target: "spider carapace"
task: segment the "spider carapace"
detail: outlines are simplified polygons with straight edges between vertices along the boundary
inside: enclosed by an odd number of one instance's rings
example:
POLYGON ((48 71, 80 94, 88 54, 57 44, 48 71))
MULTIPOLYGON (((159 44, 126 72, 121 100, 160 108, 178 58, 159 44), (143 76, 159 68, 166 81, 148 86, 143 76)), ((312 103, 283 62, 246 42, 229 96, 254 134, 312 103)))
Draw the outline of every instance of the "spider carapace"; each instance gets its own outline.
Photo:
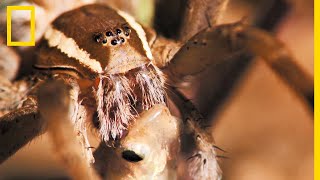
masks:
POLYGON ((108 141, 111 135, 113 139, 120 137, 130 121, 134 118, 137 113, 150 108, 156 104, 163 104, 165 96, 163 87, 164 80, 160 71, 152 63, 153 57, 148 43, 146 34, 142 26, 135 21, 131 16, 119 10, 118 11, 102 5, 87 5, 75 10, 65 13, 58 17, 46 31, 42 40, 38 48, 38 61, 35 66, 39 69, 50 70, 51 73, 58 69, 67 73, 72 70, 79 74, 79 80, 91 81, 92 85, 92 96, 96 101, 96 105, 99 122, 99 131, 103 139, 108 141))

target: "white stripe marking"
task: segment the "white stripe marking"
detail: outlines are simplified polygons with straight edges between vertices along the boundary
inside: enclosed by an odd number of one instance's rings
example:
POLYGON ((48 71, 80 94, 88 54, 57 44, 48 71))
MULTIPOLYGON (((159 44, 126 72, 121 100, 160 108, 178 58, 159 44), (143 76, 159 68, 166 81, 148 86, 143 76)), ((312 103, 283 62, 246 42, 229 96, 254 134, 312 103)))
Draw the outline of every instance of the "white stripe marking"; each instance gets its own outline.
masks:
POLYGON ((49 47, 55 47, 68 56, 68 57, 77 59, 80 63, 88 67, 94 71, 100 73, 104 72, 103 71, 101 65, 96 59, 91 59, 89 53, 84 50, 80 48, 74 40, 74 39, 66 37, 62 32, 50 26, 45 33, 45 38, 48 42, 49 47))
POLYGON ((153 58, 151 51, 151 50, 147 41, 146 34, 141 25, 137 23, 133 17, 126 13, 122 11, 118 10, 117 9, 117 13, 125 19, 133 29, 137 32, 138 36, 142 42, 143 47, 146 52, 147 57, 148 57, 151 61, 153 58))

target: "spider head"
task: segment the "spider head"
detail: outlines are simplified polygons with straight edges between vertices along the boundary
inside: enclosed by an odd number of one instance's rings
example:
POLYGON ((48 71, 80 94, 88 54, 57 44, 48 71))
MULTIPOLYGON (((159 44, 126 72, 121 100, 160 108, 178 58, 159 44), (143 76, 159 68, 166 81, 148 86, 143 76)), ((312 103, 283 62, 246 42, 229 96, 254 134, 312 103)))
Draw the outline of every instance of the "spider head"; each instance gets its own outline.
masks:
POLYGON ((67 72, 74 71, 84 79, 91 81, 94 95, 96 102, 98 118, 100 123, 99 128, 101 136, 105 141, 109 141, 110 136, 114 139, 121 137, 123 132, 127 127, 129 123, 136 115, 139 110, 146 110, 156 104, 164 104, 164 92, 163 87, 164 81, 160 71, 152 63, 152 54, 146 38, 146 35, 141 25, 136 22, 132 17, 123 12, 114 10, 106 6, 95 4, 84 6, 79 8, 65 13, 58 17, 46 31, 42 40, 39 45, 38 54, 38 60, 36 67, 44 69, 56 69, 63 70, 67 72))
POLYGON ((97 77, 101 74, 122 74, 127 72, 132 69, 142 66, 151 62, 152 58, 152 54, 147 42, 145 33, 142 27, 129 15, 121 11, 117 11, 103 5, 95 4, 81 7, 63 14, 53 21, 46 31, 42 40, 39 45, 38 56, 38 60, 36 67, 49 69, 55 68, 72 70, 86 78, 93 79, 97 77))

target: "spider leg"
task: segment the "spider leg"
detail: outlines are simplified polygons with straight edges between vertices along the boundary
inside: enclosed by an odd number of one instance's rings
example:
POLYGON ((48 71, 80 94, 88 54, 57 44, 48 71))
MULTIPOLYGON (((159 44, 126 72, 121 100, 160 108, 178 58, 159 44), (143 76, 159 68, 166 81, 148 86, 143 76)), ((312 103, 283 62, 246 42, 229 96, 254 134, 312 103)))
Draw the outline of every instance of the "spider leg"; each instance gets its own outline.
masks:
POLYGON ((151 49, 154 59, 154 63, 157 67, 162 68, 166 66, 177 52, 181 47, 182 46, 181 43, 170 40, 162 36, 157 36, 151 45, 151 49))
POLYGON ((168 37, 184 42, 189 39, 200 31, 208 27, 216 25, 218 21, 228 2, 228 0, 174 0, 176 1, 168 0, 162 0, 160 1, 156 1, 155 16, 154 21, 154 25, 158 32, 166 37, 168 37))
POLYGON ((181 27, 180 26, 179 39, 180 41, 184 42, 186 41, 199 32, 200 30, 216 25, 220 17, 220 16, 225 9, 228 3, 228 0, 201 0, 203 1, 195 0, 188 0, 185 11, 184 16, 181 27))
POLYGON ((77 118, 79 111, 77 99, 78 95, 77 87, 71 82, 67 82, 60 79, 46 82, 40 86, 38 93, 39 105, 39 111, 42 117, 47 123, 47 131, 53 142, 55 152, 57 153, 60 159, 72 178, 77 179, 99 179, 89 164, 93 162, 93 158, 91 148, 85 146, 88 146, 85 131, 76 131, 72 122, 73 118, 77 118))
POLYGON ((192 38, 176 53, 171 61, 163 70, 168 77, 170 77, 171 85, 176 86, 180 83, 185 81, 188 77, 193 76, 207 69, 211 66, 215 66, 224 63, 232 57, 240 54, 246 52, 262 57, 263 59, 271 68, 275 72, 293 88, 297 94, 301 95, 309 101, 311 107, 313 104, 313 78, 300 67, 299 67, 290 53, 281 42, 265 31, 259 30, 256 28, 246 26, 240 22, 232 24, 218 26, 204 30, 192 38))
POLYGON ((0 164, 26 144, 36 137, 43 133, 45 129, 44 121, 40 117, 37 110, 37 102, 34 96, 26 96, 28 90, 32 89, 27 81, 19 81, 12 83, 5 77, 0 76, 0 164))
POLYGON ((15 110, 20 107, 21 107, 30 88, 30 84, 26 81, 22 80, 20 81, 10 82, 7 78, 0 75, 0 117, 5 114, 15 110))
POLYGON ((184 130, 182 134, 181 147, 181 152, 187 156, 188 156, 187 161, 180 162, 183 164, 187 163, 187 171, 192 179, 211 179, 215 180, 221 178, 221 171, 218 164, 217 157, 215 150, 214 140, 209 132, 207 132, 203 126, 204 118, 196 108, 193 103, 189 100, 181 93, 177 89, 173 87, 169 87, 168 92, 169 96, 177 106, 182 114, 182 118, 184 122, 184 130))
MULTIPOLYGON (((303 69, 299 65, 293 57, 288 49, 286 49, 284 44, 277 40, 272 36, 268 33, 262 30, 256 28, 243 26, 245 27, 240 27, 238 36, 240 36, 239 41, 244 41, 243 43, 247 48, 251 52, 258 56, 262 57, 275 73, 276 73, 289 85, 299 94, 303 96, 307 101, 311 107, 313 107, 314 95, 314 84, 313 77, 303 69)), ((234 30, 237 31, 237 29, 234 30)))
POLYGON ((0 164, 29 142, 34 138, 38 136, 44 132, 44 121, 40 117, 37 110, 37 105, 36 104, 32 105, 29 105, 18 109, 1 117, 0 118, 0 164))

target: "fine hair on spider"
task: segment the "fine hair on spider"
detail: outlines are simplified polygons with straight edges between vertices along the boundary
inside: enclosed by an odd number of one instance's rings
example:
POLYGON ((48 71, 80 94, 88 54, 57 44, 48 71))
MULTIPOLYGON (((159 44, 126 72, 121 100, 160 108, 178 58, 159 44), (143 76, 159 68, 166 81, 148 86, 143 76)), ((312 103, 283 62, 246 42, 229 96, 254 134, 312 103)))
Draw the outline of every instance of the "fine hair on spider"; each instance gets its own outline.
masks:
POLYGON ((114 140, 122 137, 123 133, 127 128, 131 120, 134 120, 138 113, 144 110, 147 110, 156 104, 165 104, 165 100, 164 79, 162 73, 154 66, 151 63, 149 64, 130 71, 128 73, 117 75, 110 74, 104 75, 100 75, 98 87, 94 91, 97 104, 97 110, 100 127, 99 130, 100 135, 104 141, 109 142, 110 137, 114 140))

